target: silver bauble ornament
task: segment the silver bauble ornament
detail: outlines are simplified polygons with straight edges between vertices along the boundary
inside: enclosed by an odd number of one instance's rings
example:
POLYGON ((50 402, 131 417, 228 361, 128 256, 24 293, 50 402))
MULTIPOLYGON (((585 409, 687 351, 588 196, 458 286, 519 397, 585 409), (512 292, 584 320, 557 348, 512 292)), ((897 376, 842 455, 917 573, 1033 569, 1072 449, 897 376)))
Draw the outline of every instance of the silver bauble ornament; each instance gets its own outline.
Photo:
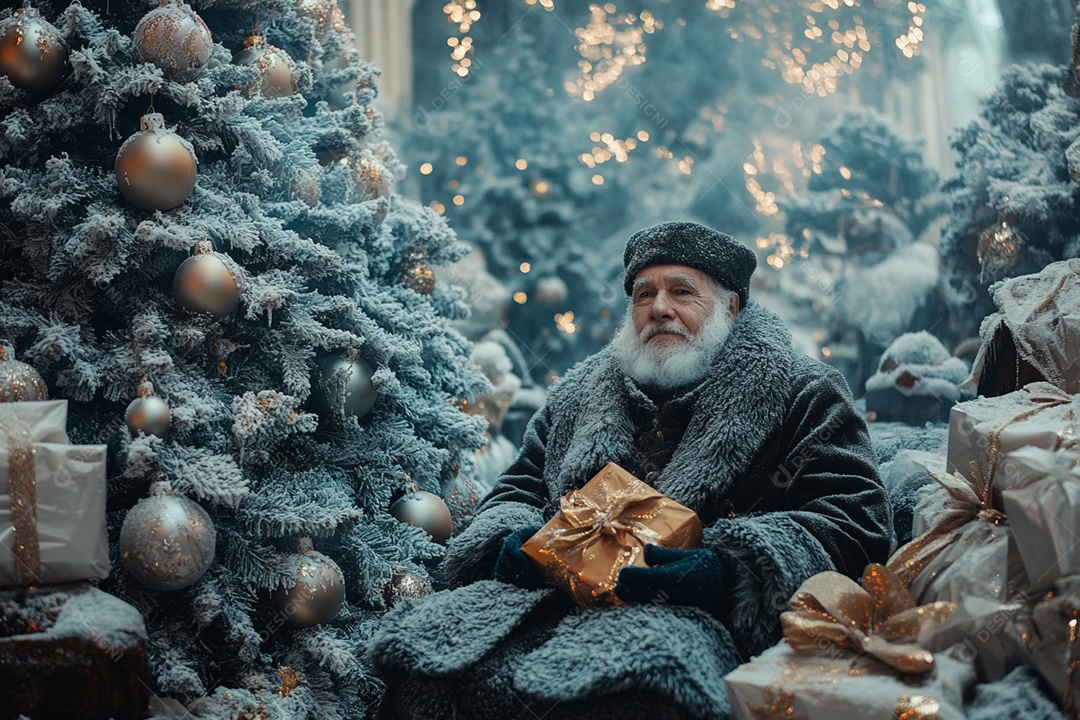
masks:
POLYGON ((195 186, 197 171, 197 161, 192 144, 172 131, 165 128, 164 119, 160 113, 148 113, 141 118, 141 130, 127 139, 118 152, 115 165, 115 173, 121 194, 133 205, 147 211, 168 210, 178 207, 186 200, 195 186))
POLYGON ((195 78, 207 64, 211 57, 213 45, 211 33, 205 23, 190 6, 179 0, 160 0, 160 6, 146 14, 137 25, 134 34, 134 44, 142 61, 149 62, 162 69, 165 77, 172 80, 187 81, 195 78))
POLYGON ((241 284, 238 273, 233 270, 225 257, 213 250, 213 245, 208 241, 200 241, 194 248, 192 257, 187 258, 178 268, 174 277, 173 290, 176 301, 186 312, 207 317, 215 321, 220 320, 235 310, 239 302, 241 291, 241 284))
POLYGON ((297 0, 295 8, 297 15, 315 20, 316 26, 316 35, 321 40, 325 40, 333 32, 341 33, 345 31, 346 25, 344 14, 338 5, 334 0, 297 0))
POLYGON ((375 217, 375 222, 380 223, 384 220, 390 210, 390 197, 393 178, 380 158, 368 154, 354 162, 353 169, 353 178, 360 201, 378 201, 375 217))
POLYGON ((16 359, 13 347, 7 341, 0 341, 0 402, 43 401, 48 399, 48 392, 46 384, 39 373, 31 366, 16 359))
POLYGON ((977 259, 982 267, 983 271, 988 272, 995 277, 999 274, 1011 271, 1023 256, 1027 240, 1021 232, 1007 221, 1002 220, 981 232, 978 239, 977 252, 977 259))
POLYGON ((437 495, 424 491, 416 491, 405 495, 391 505, 390 514, 398 520, 423 529, 438 543, 444 544, 449 540, 452 530, 452 518, 448 507, 443 499, 437 495))
POLYGON ((313 550, 310 538, 300 538, 298 552, 285 558, 286 572, 289 578, 287 586, 276 587, 271 596, 275 610, 285 616, 288 623, 294 627, 307 627, 331 621, 337 616, 343 604, 345 595, 343 574, 335 562, 323 554, 313 550))
POLYGON ((171 425, 171 415, 169 405, 156 395, 152 383, 144 379, 139 388, 139 396, 128 405, 125 416, 126 425, 134 438, 141 433, 148 436, 165 437, 169 432, 171 425))
POLYGON ((409 598, 414 599, 424 597, 433 593, 433 588, 430 582, 424 577, 402 566, 395 566, 393 570, 392 578, 383 589, 384 599, 388 607, 395 607, 402 599, 409 598))
POLYGON ((298 93, 296 64, 286 52, 266 42, 262 36, 257 32, 244 39, 245 49, 235 55, 232 62, 237 65, 258 67, 260 75, 252 84, 239 89, 249 96, 258 91, 266 98, 279 98, 298 93))
POLYGON ((152 485, 149 497, 139 501, 128 513, 122 525, 119 541, 120 557, 128 573, 144 585, 157 590, 177 590, 191 585, 199 580, 213 562, 216 545, 216 531, 209 516, 198 503, 172 493, 167 482, 157 482, 152 485))
POLYGON ((0 75, 6 76, 15 87, 32 92, 41 92, 51 89, 64 78, 68 70, 68 50, 55 27, 41 17, 39 11, 28 4, 24 7, 16 10, 13 16, 0 23, 0 75))
MULTIPOLYGON (((363 88, 369 86, 366 82, 361 86, 361 76, 357 70, 329 85, 326 94, 326 99, 331 109, 343 109, 350 106, 356 102, 356 94, 363 88)), ((323 72, 344 70, 358 64, 361 60, 359 53, 353 41, 349 40, 344 49, 340 54, 323 62, 322 67, 323 72)))
POLYGON ((309 406, 313 411, 325 419, 335 415, 340 412, 357 417, 362 417, 370 411, 376 401, 376 392, 372 382, 373 368, 355 353, 349 352, 339 355, 333 355, 322 359, 315 374, 309 406))

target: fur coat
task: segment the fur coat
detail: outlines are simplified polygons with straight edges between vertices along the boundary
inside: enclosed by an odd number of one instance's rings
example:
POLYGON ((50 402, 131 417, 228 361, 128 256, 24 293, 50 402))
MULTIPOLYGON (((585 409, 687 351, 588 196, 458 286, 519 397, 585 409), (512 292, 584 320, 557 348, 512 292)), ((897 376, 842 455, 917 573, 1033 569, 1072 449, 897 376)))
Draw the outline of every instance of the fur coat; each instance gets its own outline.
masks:
POLYGON ((888 501, 878 476, 865 424, 853 406, 850 391, 838 371, 792 350, 789 332, 772 312, 751 302, 740 314, 704 381, 691 394, 658 406, 622 374, 609 347, 568 371, 530 423, 519 456, 481 506, 473 523, 451 542, 445 564, 450 590, 403 604, 389 614, 372 644, 373 661, 390 683, 384 716, 502 718, 543 712, 554 703, 563 703, 560 718, 601 698, 626 710, 622 695, 631 691, 664 698, 680 717, 723 718, 729 712, 722 676, 780 639, 779 615, 798 586, 814 573, 835 569, 856 579, 868 562, 886 562, 892 533, 888 501), (524 590, 490 579, 503 539, 517 528, 542 525, 556 513, 560 496, 586 482, 610 460, 642 473, 641 439, 669 421, 672 410, 683 416, 680 438, 660 469, 641 476, 656 489, 697 512, 705 526, 704 546, 717 554, 732 572, 732 595, 721 618, 695 608, 653 604, 579 611, 556 589, 524 590), (404 711, 396 696, 407 685, 431 696, 429 710, 404 711))

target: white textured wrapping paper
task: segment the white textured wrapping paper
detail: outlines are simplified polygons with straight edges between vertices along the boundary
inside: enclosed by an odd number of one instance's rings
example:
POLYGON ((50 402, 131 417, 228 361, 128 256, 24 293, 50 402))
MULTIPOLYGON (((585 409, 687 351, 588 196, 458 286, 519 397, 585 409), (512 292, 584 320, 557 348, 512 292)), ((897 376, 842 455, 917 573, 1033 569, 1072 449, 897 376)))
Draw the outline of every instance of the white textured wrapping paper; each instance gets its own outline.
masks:
POLYGON ((53 400, 49 401, 17 402, 7 403, 8 407, 13 410, 17 419, 29 432, 31 437, 35 442, 44 443, 60 443, 65 444, 69 442, 66 430, 66 425, 68 410, 68 400, 53 400))
MULTIPOLYGON (((1073 446, 1080 442, 1080 396, 1070 396, 1050 384, 1039 382, 1003 396, 978 399, 958 404, 951 408, 946 471, 957 473, 973 480, 972 463, 985 475, 989 472, 989 436, 992 430, 1000 430, 999 464, 1006 453, 1029 445, 1051 450, 1073 446), (1031 412, 1030 417, 1012 422, 1008 421, 1031 412)), ((994 468, 994 485, 999 488, 1008 487, 1011 483, 1007 467, 994 468)))
POLYGON ((1025 568, 1032 592, 1042 592, 1051 589, 1057 581, 1080 571, 1080 542, 1077 537, 1080 524, 1080 455, 1067 451, 1056 453, 1039 448, 1029 447, 1010 453, 1005 461, 1011 470, 1013 486, 1002 493, 1011 534, 1025 568))
MULTIPOLYGON (((40 584, 51 584, 107 576, 110 568, 105 523, 106 489, 106 445, 77 446, 57 443, 38 442, 35 456, 37 525, 42 569, 40 584)), ((17 587, 13 548, 14 533, 8 472, 8 447, 0 441, 0 588, 17 587)))
POLYGON ((963 720, 962 701, 965 690, 974 683, 975 672, 972 663, 951 657, 948 652, 935 654, 935 669, 923 677, 900 676, 883 664, 868 658, 855 659, 852 655, 837 651, 830 655, 810 655, 797 652, 782 642, 725 676, 734 720, 756 720, 764 717, 787 718, 802 717, 808 720, 893 720, 897 717, 935 717, 939 720, 963 720), (924 714, 900 714, 913 708, 924 714))

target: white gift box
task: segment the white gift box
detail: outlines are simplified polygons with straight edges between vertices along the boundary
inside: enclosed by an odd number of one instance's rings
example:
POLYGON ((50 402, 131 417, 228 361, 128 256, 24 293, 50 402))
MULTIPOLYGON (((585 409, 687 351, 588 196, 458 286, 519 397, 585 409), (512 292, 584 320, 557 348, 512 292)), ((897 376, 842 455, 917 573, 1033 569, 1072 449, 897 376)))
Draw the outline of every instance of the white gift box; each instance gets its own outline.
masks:
POLYGON ((935 653, 935 669, 923 676, 903 676, 882 663, 866 656, 855 658, 846 653, 811 655, 797 652, 783 641, 725 676, 734 720, 755 720, 761 717, 803 717, 809 720, 893 720, 897 717, 935 717, 939 720, 963 720, 962 703, 965 690, 974 683, 975 671, 971 662, 951 657, 950 652, 935 653))
MULTIPOLYGON (((998 466, 1006 453, 1028 446, 1033 446, 1053 450, 1074 446, 1080 443, 1080 396, 1070 395, 1048 383, 1038 381, 1007 395, 978 399, 958 404, 951 408, 946 471, 957 473, 974 480, 973 465, 986 477, 990 472, 991 435, 997 435, 998 466)), ((994 467, 993 480, 996 487, 1007 487, 1011 481, 1001 467, 994 467)))
POLYGON ((1012 538, 1024 565, 1032 593, 1050 590, 1057 581, 1080 570, 1080 542, 1076 539, 1080 526, 1080 454, 1070 451, 1051 452, 1040 448, 1028 447, 1011 453, 1005 458, 1012 486, 1002 492, 1012 538))
POLYGON ((54 400, 50 401, 17 402, 4 404, 14 412, 19 422, 28 430, 32 439, 36 442, 60 443, 65 444, 69 442, 66 430, 68 407, 68 400, 54 400))
POLYGON ((107 445, 75 446, 60 442, 35 441, 39 437, 56 437, 56 421, 66 421, 66 404, 62 403, 5 403, 0 421, 12 435, 0 431, 0 588, 22 587, 27 584, 40 585, 106 577, 110 569, 105 523, 107 445), (33 483, 27 483, 36 518, 31 519, 40 567, 17 559, 15 517, 13 510, 12 467, 12 443, 16 438, 32 456, 33 483), (18 405, 38 406, 26 411, 18 405))

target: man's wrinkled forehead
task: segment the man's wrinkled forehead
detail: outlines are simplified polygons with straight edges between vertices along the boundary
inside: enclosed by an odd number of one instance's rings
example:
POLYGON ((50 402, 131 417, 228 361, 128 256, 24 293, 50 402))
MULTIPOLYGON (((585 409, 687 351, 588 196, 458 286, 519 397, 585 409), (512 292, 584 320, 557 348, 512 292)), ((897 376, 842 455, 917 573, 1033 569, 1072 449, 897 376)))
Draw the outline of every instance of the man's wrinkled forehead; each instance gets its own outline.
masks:
POLYGON ((700 290, 707 284, 707 280, 693 274, 691 269, 682 269, 674 268, 657 273, 647 273, 653 266, 642 269, 635 277, 631 290, 636 293, 641 287, 656 287, 658 280, 662 280, 667 286, 683 285, 700 290))

